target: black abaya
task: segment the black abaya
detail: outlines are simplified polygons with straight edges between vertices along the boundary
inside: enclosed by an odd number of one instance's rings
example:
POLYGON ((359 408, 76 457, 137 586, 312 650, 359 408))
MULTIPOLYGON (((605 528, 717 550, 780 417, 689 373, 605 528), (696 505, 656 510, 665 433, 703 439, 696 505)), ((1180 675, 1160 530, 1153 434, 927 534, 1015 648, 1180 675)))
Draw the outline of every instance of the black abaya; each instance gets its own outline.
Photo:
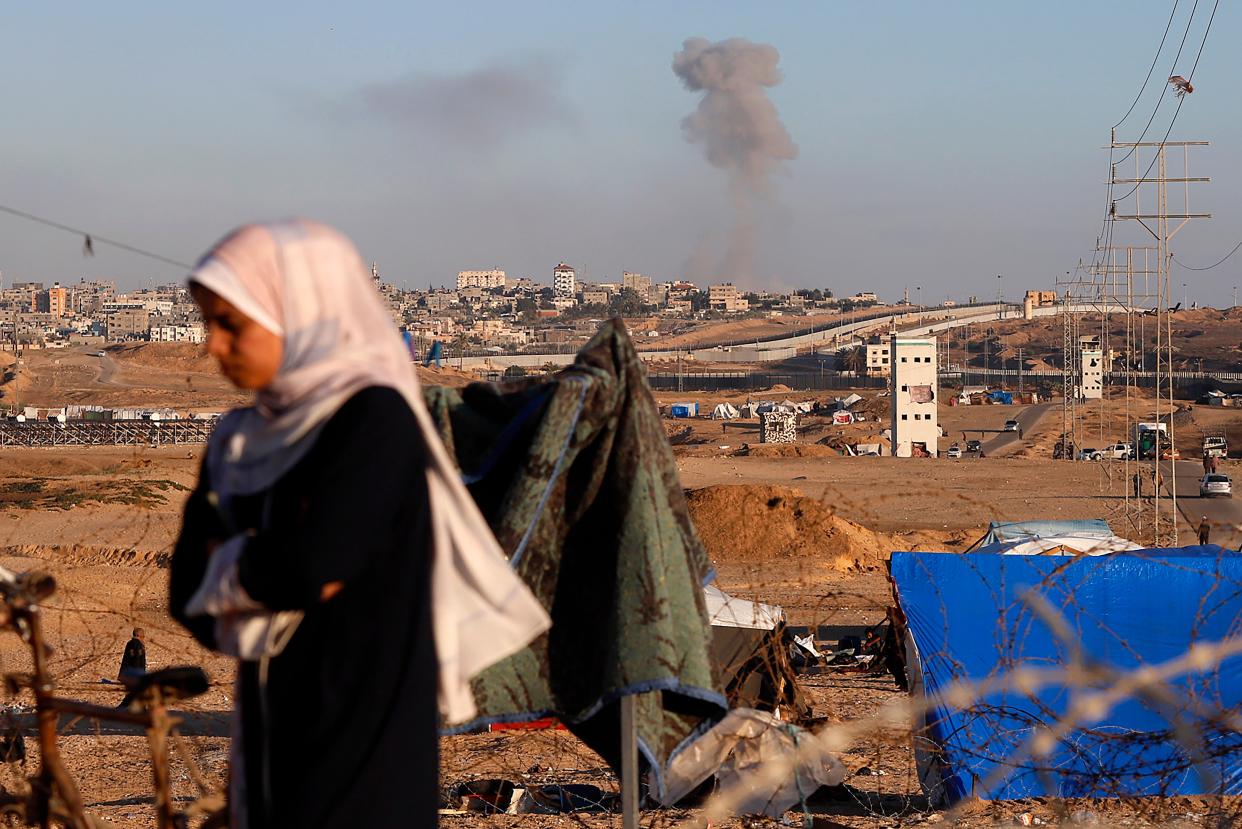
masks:
MULTIPOLYGON (((306 615, 284 650, 266 662, 241 662, 239 672, 248 827, 434 827, 438 796, 436 665, 430 615, 430 537, 426 449, 413 414, 397 391, 370 387, 356 394, 324 425, 308 454, 267 493, 241 499, 230 508, 238 529, 256 530, 239 561, 240 582, 250 596, 273 610, 302 610, 306 615), (327 601, 319 600, 323 585, 340 581, 344 589, 327 601)), ((170 605, 174 614, 204 645, 214 645, 213 619, 185 617, 184 606, 203 578, 209 543, 223 540, 228 533, 207 496, 211 486, 204 473, 186 508, 184 524, 171 565, 170 605)))

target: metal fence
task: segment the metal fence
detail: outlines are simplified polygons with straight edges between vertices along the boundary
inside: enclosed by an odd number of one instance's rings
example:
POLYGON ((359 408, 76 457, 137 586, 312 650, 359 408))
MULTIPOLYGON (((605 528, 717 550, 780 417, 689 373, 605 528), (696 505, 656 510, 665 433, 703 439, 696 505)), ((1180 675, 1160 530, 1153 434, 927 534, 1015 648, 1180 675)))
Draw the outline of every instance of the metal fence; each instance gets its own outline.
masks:
MULTIPOLYGON (((739 391, 764 389, 780 384, 799 390, 880 389, 888 387, 888 378, 877 376, 852 376, 830 371, 698 371, 694 372, 649 372, 649 385, 656 391, 739 391)), ((1003 386, 1010 388, 1060 387, 1063 377, 1061 372, 1018 372, 1014 370, 993 369, 965 371, 943 370, 939 373, 940 381, 947 385, 1003 386)), ((1242 373, 1228 372, 1174 372, 1172 378, 1175 388, 1185 390, 1242 385, 1242 373)), ((1145 388, 1155 387, 1158 378, 1155 372, 1134 372, 1134 385, 1145 388)), ((1106 376, 1107 385, 1121 388, 1126 382, 1126 374, 1114 373, 1106 376)), ((1168 382, 1168 375, 1159 375, 1161 385, 1168 382)))
POLYGON ((72 421, 64 423, 48 422, 0 422, 0 447, 28 447, 126 445, 158 446, 206 443, 215 425, 214 421, 192 420, 157 421, 136 420, 106 422, 72 421))

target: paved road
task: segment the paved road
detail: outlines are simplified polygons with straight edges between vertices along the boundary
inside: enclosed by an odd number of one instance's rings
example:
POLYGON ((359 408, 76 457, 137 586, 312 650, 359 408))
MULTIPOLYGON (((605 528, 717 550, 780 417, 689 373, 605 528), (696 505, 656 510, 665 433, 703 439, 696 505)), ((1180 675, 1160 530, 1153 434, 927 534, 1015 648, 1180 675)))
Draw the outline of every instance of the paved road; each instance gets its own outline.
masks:
MULTIPOLYGON (((1176 478, 1179 509, 1188 523, 1193 527, 1197 527, 1201 517, 1206 515, 1214 529, 1210 541, 1237 550, 1242 542, 1242 496, 1203 498, 1199 497, 1199 483, 1203 474, 1202 462, 1184 460, 1176 462, 1176 478)), ((1192 536, 1179 536, 1182 544, 1196 544, 1198 539, 1192 536)), ((1162 463, 1163 474, 1170 477, 1169 463, 1162 463)), ((1236 477, 1231 470, 1221 469, 1226 474, 1236 477)))
MULTIPOLYGON (((1042 403, 1028 406, 1016 414, 1012 419, 1017 420, 1024 436, 1032 430, 1043 416, 1052 407, 1053 403, 1042 403)), ((1019 432, 1002 432, 984 443, 983 448, 985 455, 991 456, 1019 441, 1019 432)))

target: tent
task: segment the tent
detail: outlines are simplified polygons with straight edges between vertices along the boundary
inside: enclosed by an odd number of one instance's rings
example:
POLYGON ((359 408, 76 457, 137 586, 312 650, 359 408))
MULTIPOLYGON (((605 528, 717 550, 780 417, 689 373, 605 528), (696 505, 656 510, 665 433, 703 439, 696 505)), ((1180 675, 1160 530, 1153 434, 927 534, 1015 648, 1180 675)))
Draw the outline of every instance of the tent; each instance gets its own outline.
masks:
POLYGON ((763 630, 774 630, 779 622, 784 622, 784 610, 778 606, 769 605, 736 598, 709 584, 704 587, 704 596, 710 623, 713 627, 718 626, 744 629, 763 630))
POLYGON ((794 677, 784 650, 784 610, 778 606, 757 603, 731 596, 713 585, 706 585, 703 591, 712 634, 711 656, 719 671, 731 708, 742 707, 772 710, 778 707, 793 707, 795 711, 801 707, 794 677))
POLYGON ((1114 534, 1104 518, 1083 520, 1039 521, 999 523, 990 522, 987 534, 969 548, 971 552, 1017 555, 1097 555, 1141 549, 1140 545, 1114 534))
POLYGON ((1141 550, 1141 546, 1127 539, 1111 534, 1107 536, 1093 535, 1059 535, 1021 539, 993 543, 974 548, 971 552, 1011 555, 1104 555, 1117 552, 1141 550))
POLYGON ((711 415, 712 419, 736 419, 740 416, 738 410, 730 403, 725 402, 716 405, 711 415))
POLYGON ((1105 519, 1088 519, 1084 520, 1048 520, 1017 522, 990 522, 986 533, 971 549, 983 545, 1034 538, 1069 535, 1074 536, 1086 536, 1113 537, 1112 530, 1105 519))
POLYGON ((1161 685, 1103 701, 1119 676, 1134 677, 1136 669, 1162 666, 1184 657, 1195 646, 1233 638, 1242 613, 1242 556, 1211 546, 1124 552, 1102 558, 894 552, 889 566, 896 597, 906 621, 906 659, 912 694, 934 697, 956 683, 990 683, 966 703, 934 702, 916 723, 915 746, 921 784, 934 805, 943 805, 974 796, 989 800, 1041 797, 1242 795, 1242 734, 1229 728, 1228 718, 1242 701, 1242 656, 1237 653, 1172 672, 1161 685), (1092 668, 1090 687, 1073 686, 1060 670, 1075 660, 1092 668), (1044 682, 1020 687, 1004 680, 1018 667, 1039 671, 1044 682), (1103 706, 1071 721, 1065 717, 1072 706, 1091 696, 1103 706), (1047 751, 1030 751, 1035 735, 1052 738, 1047 751))
POLYGON ((844 398, 836 398, 836 404, 839 409, 848 409, 864 399, 856 393, 852 393, 844 398))

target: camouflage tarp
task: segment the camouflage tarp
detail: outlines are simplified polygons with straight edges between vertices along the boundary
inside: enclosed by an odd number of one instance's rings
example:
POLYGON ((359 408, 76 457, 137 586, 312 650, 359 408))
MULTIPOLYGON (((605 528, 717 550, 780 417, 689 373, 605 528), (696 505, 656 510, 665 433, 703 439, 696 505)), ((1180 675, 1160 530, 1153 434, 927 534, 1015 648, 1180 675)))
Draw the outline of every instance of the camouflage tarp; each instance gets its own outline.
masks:
POLYGON ((461 389, 427 387, 424 395, 449 451, 516 570, 550 612, 554 626, 528 648, 483 673, 473 684, 481 718, 453 730, 466 731, 486 723, 555 715, 615 767, 619 758, 619 697, 636 693, 640 750, 661 777, 668 758, 690 737, 722 715, 726 706, 709 654, 710 636, 702 589, 711 565, 690 520, 675 463, 633 345, 619 322, 612 321, 580 352, 574 365, 553 375, 507 384, 476 383, 461 389))

